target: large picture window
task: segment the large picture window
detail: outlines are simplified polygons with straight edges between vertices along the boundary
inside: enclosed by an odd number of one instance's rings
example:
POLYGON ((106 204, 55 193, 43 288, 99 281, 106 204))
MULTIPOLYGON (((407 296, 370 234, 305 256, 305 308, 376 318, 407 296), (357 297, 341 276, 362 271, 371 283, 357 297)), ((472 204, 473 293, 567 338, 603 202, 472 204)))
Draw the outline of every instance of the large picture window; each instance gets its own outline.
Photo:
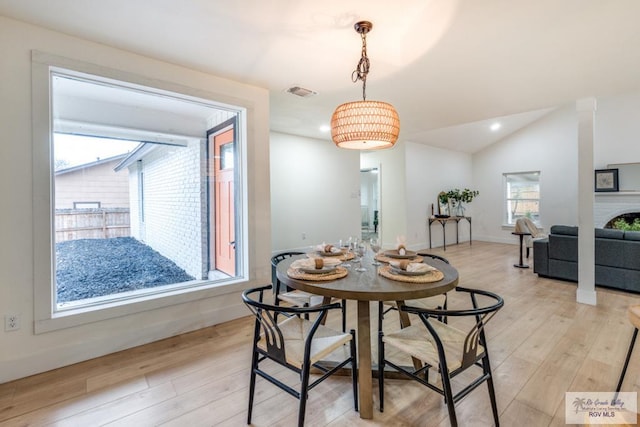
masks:
MULTIPOLYGON (((39 301, 40 320, 71 316, 154 299, 173 298, 177 295, 246 280, 248 275, 245 257, 244 166, 244 109, 217 103, 213 100, 70 69, 47 65, 50 100, 49 112, 48 179, 51 190, 48 200, 50 215, 49 239, 51 274, 45 285, 38 279, 34 290, 39 301), (209 143, 224 134, 225 195, 220 197, 213 166, 216 156, 209 143), (213 221, 220 206, 226 211, 223 220, 213 221), (224 257, 215 252, 224 247, 224 257)), ((34 162, 45 158, 34 155, 34 162)))
POLYGON ((515 225, 516 219, 526 217, 539 224, 540 220, 540 171, 534 171, 532 172, 527 172, 507 173, 503 174, 504 192, 504 221, 506 225, 515 225))

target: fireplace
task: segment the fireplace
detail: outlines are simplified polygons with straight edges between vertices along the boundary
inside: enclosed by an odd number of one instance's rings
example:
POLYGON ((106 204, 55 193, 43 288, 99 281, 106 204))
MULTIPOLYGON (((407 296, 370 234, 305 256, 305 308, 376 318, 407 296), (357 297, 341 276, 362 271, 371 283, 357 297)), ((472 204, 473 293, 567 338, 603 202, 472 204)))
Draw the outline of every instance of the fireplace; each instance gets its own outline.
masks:
POLYGON ((603 228, 615 228, 614 225, 618 220, 623 220, 629 224, 632 224, 636 219, 640 219, 640 212, 632 212, 630 213, 622 214, 615 217, 608 221, 603 228))
POLYGON ((615 193, 599 193, 595 194, 594 211, 594 224, 596 228, 611 228, 611 224, 620 217, 624 217, 628 222, 632 222, 636 218, 640 218, 640 192, 617 192, 615 193))

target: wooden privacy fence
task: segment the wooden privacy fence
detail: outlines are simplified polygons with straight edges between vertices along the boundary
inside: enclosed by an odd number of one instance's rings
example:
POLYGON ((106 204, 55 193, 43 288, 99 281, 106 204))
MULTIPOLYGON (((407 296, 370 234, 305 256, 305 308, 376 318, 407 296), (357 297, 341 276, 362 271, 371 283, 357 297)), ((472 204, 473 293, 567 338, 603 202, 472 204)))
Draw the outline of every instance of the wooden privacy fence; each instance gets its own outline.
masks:
POLYGON ((100 208, 96 209, 56 209, 55 220, 55 237, 57 242, 80 239, 93 239, 102 238, 125 237, 130 236, 130 213, 129 208, 100 208))

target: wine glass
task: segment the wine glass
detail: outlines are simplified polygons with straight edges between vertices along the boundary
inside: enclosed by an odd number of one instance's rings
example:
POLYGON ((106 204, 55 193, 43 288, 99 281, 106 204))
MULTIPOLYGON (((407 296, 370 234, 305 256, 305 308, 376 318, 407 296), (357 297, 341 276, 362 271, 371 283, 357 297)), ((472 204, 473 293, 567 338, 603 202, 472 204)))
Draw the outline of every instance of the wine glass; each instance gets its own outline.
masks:
POLYGON ((344 251, 343 260, 344 260, 342 264, 341 265, 346 268, 350 268, 351 264, 347 262, 349 255, 351 251, 352 241, 352 237, 349 237, 344 243, 342 239, 339 240, 339 245, 341 250, 344 251))
POLYGON ((355 269, 356 271, 361 272, 367 271, 367 270, 363 265, 363 264, 362 260, 365 254, 366 250, 365 244, 363 243, 359 243, 356 247, 355 252, 357 257, 357 261, 355 260, 353 261, 361 264, 355 269))
POLYGON ((370 241, 370 247, 373 253, 373 265, 381 265, 381 263, 377 261, 376 257, 381 248, 379 239, 377 238, 371 238, 370 241))
POLYGON ((350 237, 349 239, 351 252, 354 254, 353 262, 356 263, 360 262, 360 260, 357 255, 357 251, 359 243, 359 241, 358 237, 350 237))

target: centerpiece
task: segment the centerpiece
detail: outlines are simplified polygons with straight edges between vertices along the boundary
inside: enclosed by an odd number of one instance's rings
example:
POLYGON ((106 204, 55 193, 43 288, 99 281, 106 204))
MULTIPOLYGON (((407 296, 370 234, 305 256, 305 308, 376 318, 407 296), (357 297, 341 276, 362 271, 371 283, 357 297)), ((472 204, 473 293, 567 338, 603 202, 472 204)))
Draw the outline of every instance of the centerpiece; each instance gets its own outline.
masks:
POLYGON ((452 216, 464 216, 465 208, 463 203, 470 203, 473 199, 479 195, 479 191, 466 188, 462 190, 456 188, 445 192, 441 192, 438 197, 440 205, 449 203, 450 206, 449 211, 452 216))

